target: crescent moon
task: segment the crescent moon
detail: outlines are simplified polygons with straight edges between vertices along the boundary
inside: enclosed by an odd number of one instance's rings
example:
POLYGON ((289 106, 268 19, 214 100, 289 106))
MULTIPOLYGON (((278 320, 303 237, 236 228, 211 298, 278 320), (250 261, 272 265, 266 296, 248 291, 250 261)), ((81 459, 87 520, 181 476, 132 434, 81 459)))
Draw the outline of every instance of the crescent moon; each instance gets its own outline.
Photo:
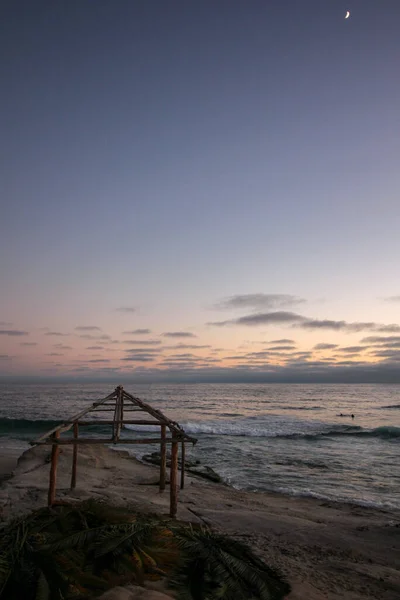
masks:
POLYGON ((348 10, 345 17, 345 19, 348 19, 350 17, 350 13, 348 10))

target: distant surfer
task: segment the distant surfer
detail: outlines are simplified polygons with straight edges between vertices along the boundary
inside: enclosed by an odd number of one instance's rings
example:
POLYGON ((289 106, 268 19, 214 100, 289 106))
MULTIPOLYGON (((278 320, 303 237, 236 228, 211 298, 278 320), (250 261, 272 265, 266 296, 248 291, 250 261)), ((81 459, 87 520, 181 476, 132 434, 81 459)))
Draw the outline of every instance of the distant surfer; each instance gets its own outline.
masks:
POLYGON ((351 414, 351 418, 354 419, 354 414, 351 414))
POLYGON ((338 416, 343 417, 344 416, 343 413, 339 413, 341 414, 338 416))

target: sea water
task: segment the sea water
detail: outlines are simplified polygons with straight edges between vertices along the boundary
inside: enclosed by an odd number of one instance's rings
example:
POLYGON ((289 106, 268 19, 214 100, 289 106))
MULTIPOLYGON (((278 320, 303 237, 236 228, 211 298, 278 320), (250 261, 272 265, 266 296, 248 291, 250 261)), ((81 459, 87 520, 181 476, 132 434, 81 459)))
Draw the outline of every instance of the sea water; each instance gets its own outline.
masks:
MULTIPOLYGON (((273 491, 382 507, 400 507, 400 385, 191 384, 135 385, 125 385, 127 390, 181 424, 187 433, 199 439, 196 446, 187 450, 188 457, 199 460, 215 469, 227 483, 237 488, 254 491, 273 491)), ((70 384, 0 384, 0 451, 6 452, 8 448, 26 449, 30 440, 110 393, 115 386, 108 384, 70 384)), ((147 429, 146 437, 152 436, 157 427, 128 425, 122 436, 137 436, 147 429)), ((157 446, 125 446, 129 451, 140 457, 144 453, 156 450, 157 446)), ((96 434, 89 430, 88 435, 96 434)))

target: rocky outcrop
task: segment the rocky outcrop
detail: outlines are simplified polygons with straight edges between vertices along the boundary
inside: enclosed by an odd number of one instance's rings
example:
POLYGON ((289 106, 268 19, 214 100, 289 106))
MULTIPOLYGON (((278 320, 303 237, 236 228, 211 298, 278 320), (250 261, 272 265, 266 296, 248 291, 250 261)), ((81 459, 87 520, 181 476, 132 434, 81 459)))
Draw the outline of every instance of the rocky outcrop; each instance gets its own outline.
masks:
MULTIPOLYGON (((202 465, 200 461, 198 460, 195 461, 185 460, 185 471, 211 481, 218 483, 222 483, 221 477, 210 467, 206 465, 202 465)), ((142 459, 147 462, 156 465, 160 465, 161 458, 159 452, 155 452, 143 456, 142 459)), ((170 453, 167 453, 167 467, 171 466, 170 465, 170 453)), ((181 467, 181 460, 179 457, 179 467, 181 467)))

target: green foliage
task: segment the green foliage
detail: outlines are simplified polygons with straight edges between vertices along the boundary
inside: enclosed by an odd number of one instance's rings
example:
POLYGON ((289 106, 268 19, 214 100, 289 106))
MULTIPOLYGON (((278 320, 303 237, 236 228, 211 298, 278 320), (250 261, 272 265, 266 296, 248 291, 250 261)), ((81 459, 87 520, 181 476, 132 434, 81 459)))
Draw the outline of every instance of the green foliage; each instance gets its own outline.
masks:
POLYGON ((265 600, 280 600, 288 590, 288 585, 261 561, 243 544, 201 528, 177 522, 168 522, 159 517, 140 514, 94 501, 74 505, 42 509, 0 527, 0 600, 77 600, 92 597, 112 587, 134 582, 142 584, 148 579, 166 578, 181 600, 239 600, 250 598, 265 600))

